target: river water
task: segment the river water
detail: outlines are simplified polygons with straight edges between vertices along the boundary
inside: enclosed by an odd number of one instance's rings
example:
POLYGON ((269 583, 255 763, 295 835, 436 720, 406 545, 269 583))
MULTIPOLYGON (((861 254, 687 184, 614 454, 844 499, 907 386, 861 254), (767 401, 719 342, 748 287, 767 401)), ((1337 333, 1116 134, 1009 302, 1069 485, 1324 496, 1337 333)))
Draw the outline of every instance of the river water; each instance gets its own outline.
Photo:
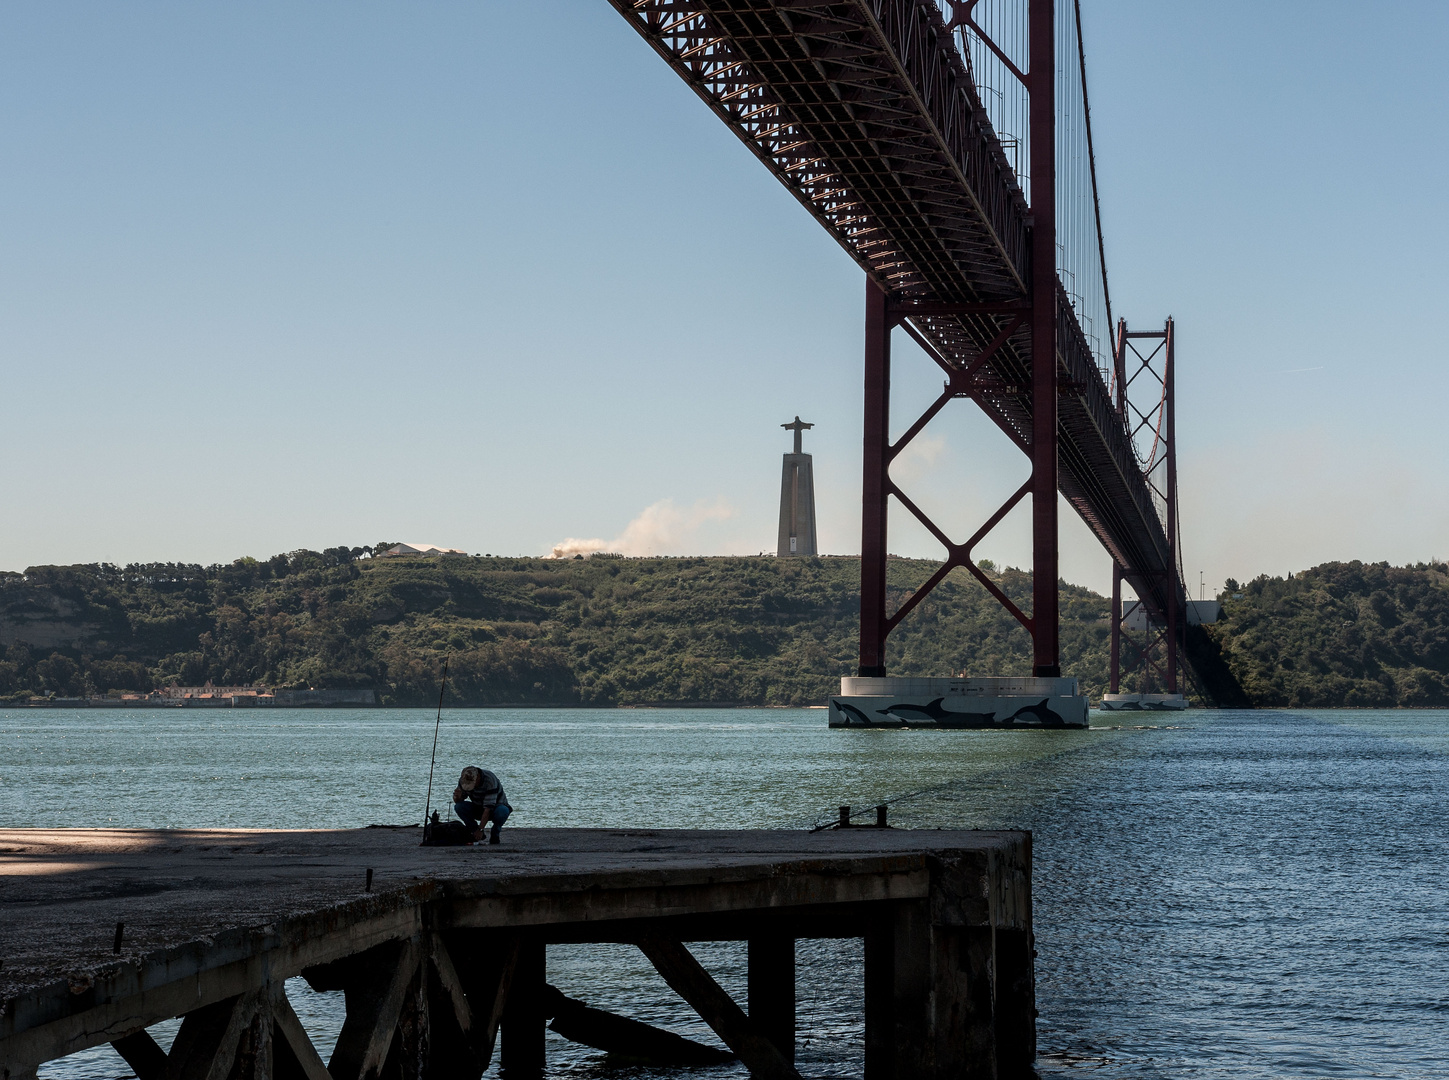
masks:
MULTIPOLYGON (((450 791, 461 764, 480 762, 501 775, 516 812, 510 826, 803 827, 831 818, 840 803, 867 807, 892 798, 891 823, 910 828, 1026 828, 1034 831, 1041 1075, 1052 1078, 1449 1077, 1449 712, 1333 711, 1095 715, 1091 731, 962 732, 828 730, 824 710, 481 710, 444 713, 437 788, 450 791)), ((339 827, 420 820, 434 723, 425 711, 35 711, 0 711, 0 826, 231 827, 339 827)), ((806 1077, 859 1076, 863 1042, 858 942, 800 943, 800 1067, 806 1077)), ((550 949, 548 978, 572 996, 714 1041, 632 948, 599 946, 550 949)), ((294 979, 287 990, 324 1055, 341 1022, 340 994, 316 994, 294 979)), ((550 1037, 550 1074, 563 1077, 684 1075, 608 1068, 601 1054, 550 1037)), ((132 1075, 106 1047, 43 1066, 40 1077, 74 1080, 132 1075)), ((696 950, 728 990, 743 992, 743 948, 725 943, 696 950)), ((729 1066, 696 1072, 732 1080, 744 1071, 729 1066)), ((152 1029, 166 1046, 176 1023, 152 1029)))

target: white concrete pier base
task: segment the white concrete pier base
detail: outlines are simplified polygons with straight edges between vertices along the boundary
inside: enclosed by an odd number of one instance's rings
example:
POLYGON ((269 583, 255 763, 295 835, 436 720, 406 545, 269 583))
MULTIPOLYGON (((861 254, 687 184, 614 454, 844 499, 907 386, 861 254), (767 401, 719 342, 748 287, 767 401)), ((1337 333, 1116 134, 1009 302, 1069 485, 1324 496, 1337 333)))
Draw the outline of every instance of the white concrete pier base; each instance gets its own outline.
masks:
POLYGON ((1183 694, 1104 694, 1099 707, 1104 711, 1178 711, 1186 709, 1189 705, 1188 699, 1183 694))
POLYGON ((834 727, 913 727, 959 729, 1026 728, 1084 728, 1088 726, 1088 702, 1076 678, 883 678, 843 677, 840 695, 829 699, 829 726, 834 727))

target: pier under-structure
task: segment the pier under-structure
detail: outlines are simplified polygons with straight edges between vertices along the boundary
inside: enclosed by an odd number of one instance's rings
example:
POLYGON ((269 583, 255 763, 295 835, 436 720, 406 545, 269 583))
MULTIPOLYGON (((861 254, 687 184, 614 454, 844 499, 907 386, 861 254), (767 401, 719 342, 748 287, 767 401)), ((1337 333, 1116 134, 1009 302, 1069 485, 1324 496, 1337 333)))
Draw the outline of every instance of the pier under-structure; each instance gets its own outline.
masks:
POLYGON ((1181 611, 1186 597, 1173 542, 1111 389, 1112 313, 1102 244, 1079 7, 1064 0, 1006 0, 988 6, 965 0, 610 0, 616 8, 833 237, 865 273, 861 609, 858 677, 886 679, 886 638, 952 570, 965 569, 1006 608, 1032 638, 1032 678, 1060 679, 1057 497, 1064 498, 1101 542, 1125 581, 1153 611, 1181 611), (969 539, 952 538, 891 476, 891 463, 953 400, 970 400, 1030 461, 1030 476, 969 539), (1029 506, 1033 554, 1031 611, 1024 611, 972 557, 976 546, 1019 505, 1029 506), (892 439, 892 335, 899 328, 946 375, 941 395, 892 439), (946 551, 939 571, 902 596, 887 589, 888 513, 893 504, 918 520, 946 551))
POLYGON ((1028 1075, 1036 1051, 1030 834, 849 827, 823 831, 509 830, 501 846, 421 848, 416 827, 338 831, 0 830, 0 899, 5 911, 0 977, 0 1079, 26 1080, 41 1064, 106 1042, 116 1047, 141 1080, 350 1080, 479 1077, 498 1048, 510 1080, 543 1072, 546 1024, 570 999, 548 984, 547 948, 559 943, 608 942, 634 944, 756 1077, 795 1077, 795 941, 807 938, 864 938, 865 1076, 871 1080, 1028 1075), (335 1047, 315 1046, 286 998, 285 981, 296 976, 345 995, 346 1018, 335 1047), (745 1007, 732 1000, 689 950, 687 942, 746 940, 750 991, 745 1007), (146 1031, 148 1026, 184 1016, 168 1054, 146 1031))

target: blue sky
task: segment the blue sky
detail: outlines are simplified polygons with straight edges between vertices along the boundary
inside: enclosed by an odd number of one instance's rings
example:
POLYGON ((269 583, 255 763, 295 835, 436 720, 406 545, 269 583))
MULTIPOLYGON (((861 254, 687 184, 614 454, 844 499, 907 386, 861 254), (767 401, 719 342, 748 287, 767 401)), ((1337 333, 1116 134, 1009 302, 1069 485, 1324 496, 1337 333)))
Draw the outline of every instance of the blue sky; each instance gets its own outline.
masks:
MULTIPOLYGON (((0 380, 7 408, 0 569, 67 561, 224 560, 297 548, 415 539, 492 553, 545 553, 565 538, 598 538, 663 553, 753 553, 773 546, 783 421, 811 419, 823 549, 857 551, 862 274, 603 0, 468 3, 8 4, 0 12, 0 380)), ((1447 292, 1445 7, 1427 4, 1085 2, 1084 17, 1114 307, 1137 325, 1177 318, 1185 561, 1192 580, 1284 572, 1336 557, 1402 562, 1449 556, 1444 299, 1447 292)), ((898 475, 944 521, 967 533, 1025 476, 1025 462, 966 402, 939 417, 898 475)), ((1064 576, 1104 589, 1111 565, 1079 524, 1064 515, 1064 576)), ((898 344, 898 430, 940 381, 903 340, 898 344)), ((1028 561, 1026 521, 1010 519, 981 551, 1003 563, 1028 561)), ((896 514, 892 550, 932 556, 931 539, 896 514)))

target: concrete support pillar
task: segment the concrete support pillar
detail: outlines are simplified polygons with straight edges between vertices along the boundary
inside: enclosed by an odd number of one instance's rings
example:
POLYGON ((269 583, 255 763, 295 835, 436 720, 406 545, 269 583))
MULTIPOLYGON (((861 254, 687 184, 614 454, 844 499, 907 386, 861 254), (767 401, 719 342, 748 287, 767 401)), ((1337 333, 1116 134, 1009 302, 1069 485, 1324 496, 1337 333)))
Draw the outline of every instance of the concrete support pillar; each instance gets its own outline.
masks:
POLYGON ((931 1037, 929 1071, 933 1077, 992 1080, 997 1076, 997 1053, 994 1005, 994 932, 990 926, 934 926, 931 931, 931 994, 929 1021, 931 1037))
POLYGON ((422 962, 406 992, 400 1012, 394 1044, 386 1072, 395 1060, 397 1067, 396 1075, 402 1080, 428 1080, 431 1056, 431 1021, 428 996, 428 965, 422 962))
POLYGON ((887 922, 868 931, 864 936, 865 1080, 890 1080, 893 1072, 894 1037, 893 980, 893 924, 887 922))
POLYGON ((998 1076, 1002 1077, 1029 1076, 1036 1056, 1036 1018, 1034 970, 1035 946, 1032 931, 1020 928, 997 928, 995 932, 995 1016, 998 1076))
POLYGON ((894 905, 885 924, 870 931, 865 938, 866 1080, 908 1080, 927 1076, 931 969, 929 909, 925 901, 911 901, 894 905))
POLYGON ((1122 574, 1120 566, 1114 560, 1113 569, 1113 581, 1111 603, 1109 693, 1115 694, 1120 692, 1122 596, 1122 574))
POLYGON ((749 938, 747 944, 747 999, 749 1019, 759 1033, 771 1041, 788 1062, 794 1063, 795 1058, 796 1014, 796 974, 795 939, 788 937, 771 935, 749 938))
POLYGON ((544 989, 546 982, 546 945, 540 940, 524 940, 520 945, 502 1017, 500 1065, 503 1075, 511 1080, 529 1080, 543 1075, 546 1057, 545 1048, 547 1018, 544 1011, 544 989))
MULTIPOLYGON (((326 1069, 334 1080, 367 1080, 380 1074, 390 1061, 397 1070, 398 1041, 397 1036, 401 1015, 417 979, 423 956, 416 940, 392 942, 320 968, 305 969, 303 973, 315 990, 344 990, 347 1015, 326 1069)), ((168 1065, 168 1076, 174 1072, 168 1065)))
POLYGON ((274 1025, 270 1004, 270 995, 264 992, 259 998, 257 1011, 243 1033, 239 1046, 234 1076, 251 1080, 274 1080, 274 1025))
POLYGON ((1030 1075, 1035 1055, 1034 957, 1030 921, 1030 852, 1027 846, 1019 858, 996 862, 974 857, 934 861, 929 900, 894 903, 865 935, 865 1080, 997 1080, 1030 1075))

